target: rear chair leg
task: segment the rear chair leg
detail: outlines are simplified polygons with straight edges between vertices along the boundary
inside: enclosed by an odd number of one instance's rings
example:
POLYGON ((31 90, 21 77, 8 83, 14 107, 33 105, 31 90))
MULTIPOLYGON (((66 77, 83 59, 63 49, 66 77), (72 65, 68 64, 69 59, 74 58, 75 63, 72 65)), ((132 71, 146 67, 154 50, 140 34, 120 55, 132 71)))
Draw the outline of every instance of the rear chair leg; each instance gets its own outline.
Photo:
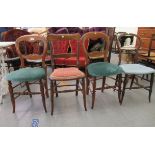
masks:
POLYGON ((53 115, 54 107, 54 86, 53 82, 55 82, 51 80, 50 84, 51 96, 51 115, 53 115))
POLYGON ((77 79, 76 82, 76 96, 78 96, 78 92, 79 84, 79 79, 77 79))
POLYGON ((10 95, 13 108, 13 113, 15 113, 15 100, 13 91, 12 82, 10 81, 8 81, 9 91, 10 95))
POLYGON ((92 107, 91 107, 93 110, 94 106, 95 99, 96 89, 96 78, 93 78, 93 86, 92 99, 92 107))
POLYGON ((152 90, 154 79, 154 73, 152 73, 151 76, 150 84, 149 97, 149 102, 151 102, 151 98, 152 90))
POLYGON ((87 111, 86 102, 86 98, 85 85, 85 78, 82 78, 82 86, 83 90, 82 88, 83 94, 83 99, 85 111, 87 111))
POLYGON ((29 84, 28 82, 25 82, 25 84, 29 93, 30 98, 32 98, 32 94, 30 89, 29 84))

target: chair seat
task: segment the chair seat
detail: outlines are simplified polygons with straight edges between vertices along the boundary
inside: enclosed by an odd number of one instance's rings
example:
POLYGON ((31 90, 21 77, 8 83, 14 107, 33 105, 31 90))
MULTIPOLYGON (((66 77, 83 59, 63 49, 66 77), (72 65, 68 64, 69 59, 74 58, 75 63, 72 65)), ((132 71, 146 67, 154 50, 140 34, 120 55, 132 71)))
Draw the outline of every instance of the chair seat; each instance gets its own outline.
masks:
POLYGON ((61 68, 53 69, 55 70, 51 73, 50 78, 53 80, 61 80, 72 79, 85 77, 85 74, 78 69, 79 68, 73 67, 69 67, 71 68, 61 68))
POLYGON ((149 67, 143 66, 145 65, 137 64, 123 64, 119 66, 123 69, 124 73, 129 74, 147 74, 154 73, 155 71, 155 70, 149 67))
POLYGON ((24 82, 37 80, 41 79, 45 77, 45 70, 43 68, 35 67, 33 68, 29 67, 25 67, 27 68, 23 68, 12 72, 7 74, 6 77, 7 80, 9 81, 24 82))
POLYGON ((96 62, 98 63, 93 63, 88 65, 88 73, 92 76, 98 77, 103 76, 108 76, 120 74, 124 71, 117 65, 116 65, 106 62, 96 62))

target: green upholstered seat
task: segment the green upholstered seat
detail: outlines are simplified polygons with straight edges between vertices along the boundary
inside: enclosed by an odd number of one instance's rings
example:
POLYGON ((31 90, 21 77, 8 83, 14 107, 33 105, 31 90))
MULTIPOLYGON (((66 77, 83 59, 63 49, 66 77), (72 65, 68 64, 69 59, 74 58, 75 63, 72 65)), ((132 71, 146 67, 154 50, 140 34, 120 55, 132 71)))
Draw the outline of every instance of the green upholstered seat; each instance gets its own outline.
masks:
POLYGON ((23 68, 12 72, 7 74, 6 77, 7 80, 10 81, 22 82, 31 81, 37 80, 41 79, 45 77, 45 70, 43 68, 35 67, 34 68, 30 67, 25 67, 27 68, 23 68))
POLYGON ((112 64, 107 62, 96 62, 98 63, 94 63, 90 64, 87 66, 88 72, 91 76, 97 77, 108 76, 120 74, 123 72, 122 68, 121 68, 117 65, 112 64))

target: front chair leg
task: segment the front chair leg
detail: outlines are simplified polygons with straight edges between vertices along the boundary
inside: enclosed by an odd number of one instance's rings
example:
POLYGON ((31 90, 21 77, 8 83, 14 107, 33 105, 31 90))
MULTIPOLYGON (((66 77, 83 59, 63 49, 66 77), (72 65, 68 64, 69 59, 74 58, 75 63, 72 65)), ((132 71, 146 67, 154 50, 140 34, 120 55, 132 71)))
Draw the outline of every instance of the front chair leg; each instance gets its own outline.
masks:
POLYGON ((82 87, 83 99, 85 111, 87 111, 86 102, 86 98, 85 85, 85 78, 82 78, 82 87))
POLYGON ((45 92, 47 99, 49 97, 48 88, 48 83, 47 76, 44 81, 45 92))
POLYGON ((117 82, 114 84, 116 84, 115 87, 118 87, 118 96, 119 102, 121 105, 121 98, 122 92, 121 88, 122 80, 122 74, 118 74, 120 75, 117 75, 117 82))
POLYGON ((89 95, 89 85, 90 83, 87 70, 86 71, 86 94, 89 95))
POLYGON ((127 83, 128 79, 128 75, 126 73, 125 75, 124 82, 123 83, 123 87, 121 99, 120 106, 122 104, 124 96, 127 83))
POLYGON ((92 99, 92 107, 91 107, 93 110, 94 106, 95 99, 96 89, 96 78, 94 77, 92 81, 93 82, 93 86, 92 99))
POLYGON ((51 96, 51 115, 53 115, 54 107, 54 86, 53 82, 55 82, 51 80, 50 84, 51 96))
POLYGON ((15 113, 15 100, 13 91, 12 82, 10 81, 8 81, 9 91, 10 95, 13 108, 13 113, 15 113))
POLYGON ((45 99, 44 88, 42 80, 38 81, 40 82, 40 88, 42 99, 43 105, 45 112, 47 112, 45 99))
POLYGON ((154 79, 154 73, 152 73, 151 76, 150 83, 149 96, 149 102, 151 102, 151 98, 152 90, 154 79))

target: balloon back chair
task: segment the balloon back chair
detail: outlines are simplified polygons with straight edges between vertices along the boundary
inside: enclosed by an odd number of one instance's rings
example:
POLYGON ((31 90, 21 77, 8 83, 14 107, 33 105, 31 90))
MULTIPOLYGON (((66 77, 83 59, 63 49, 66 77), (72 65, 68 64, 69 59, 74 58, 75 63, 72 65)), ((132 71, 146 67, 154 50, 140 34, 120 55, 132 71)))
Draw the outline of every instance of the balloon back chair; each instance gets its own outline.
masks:
POLYGON ((51 60, 53 72, 51 73, 50 77, 51 101, 51 115, 53 115, 54 107, 54 95, 55 93, 57 97, 59 93, 72 92, 76 92, 76 96, 78 95, 78 91, 81 91, 83 95, 83 99, 85 111, 87 110, 86 105, 85 85, 85 74, 81 71, 78 69, 79 65, 79 50, 80 34, 76 33, 78 34, 51 34, 47 36, 47 40, 49 44, 49 46, 51 50, 51 60), (68 40, 68 41, 72 40, 76 40, 77 42, 77 52, 73 53, 65 52, 60 51, 60 53, 54 51, 53 44, 53 43, 57 42, 59 43, 64 40, 68 40), (77 59, 76 66, 73 67, 67 66, 60 68, 56 68, 55 60, 58 58, 69 58, 72 57, 76 57, 77 59), (65 81, 74 81, 77 83, 75 84, 66 84, 62 83, 65 81), (68 86, 68 90, 67 87, 66 90, 60 90, 60 87, 66 87, 68 86), (69 88, 74 87, 75 85, 75 89, 69 89, 69 88), (81 88, 80 86, 81 83, 81 88), (58 89, 59 87, 59 91, 58 89), (72 87, 69 87, 70 86, 72 87))
MULTIPOLYGON (((105 33, 101 32, 88 32, 82 36, 83 47, 85 52, 86 64, 86 93, 89 94, 89 89, 91 93, 92 91, 92 110, 94 107, 96 90, 101 90, 103 93, 104 89, 112 88, 118 90, 118 97, 120 102, 121 94, 120 90, 121 90, 120 86, 122 69, 117 65, 111 64, 113 63, 108 63, 109 44, 109 38, 105 33), (95 51, 91 53, 93 54, 89 54, 88 50, 84 45, 85 41, 88 40, 99 40, 97 39, 101 39, 103 43, 103 46, 100 51, 95 51), (106 84, 106 77, 113 76, 117 74, 119 81, 112 86, 106 84), (100 79, 102 79, 102 86, 98 88, 96 88, 96 81, 100 79), (102 61, 100 62, 91 63, 91 59, 100 58, 98 57, 102 58, 102 61), (91 90, 90 84, 92 84, 92 88, 91 90)), ((113 79, 115 79, 114 77, 113 79)))
POLYGON ((35 94, 41 94, 42 98, 43 105, 45 112, 47 112, 46 107, 44 91, 43 79, 44 81, 46 78, 46 69, 45 60, 47 49, 47 43, 45 38, 37 35, 25 35, 18 38, 17 38, 15 46, 16 46, 16 50, 20 59, 21 63, 21 67, 19 70, 13 71, 7 74, 6 77, 6 78, 8 81, 9 90, 13 108, 13 113, 15 113, 15 99, 21 95, 29 95, 31 99, 32 97, 32 95, 35 94), (42 66, 40 67, 27 67, 26 65, 27 59, 31 59, 32 55, 22 50, 26 48, 27 43, 40 43, 43 45, 43 49, 42 53, 38 54, 38 58, 39 56, 42 60, 42 66), (31 92, 30 87, 31 84, 38 84, 40 85, 40 91, 38 92, 31 92), (26 89, 25 91, 21 92, 18 91, 14 91, 15 88, 19 86, 20 86, 21 83, 25 83, 26 89))
POLYGON ((155 70, 153 68, 145 66, 141 64, 138 64, 138 50, 140 49, 141 45, 141 39, 138 35, 130 33, 122 33, 117 39, 117 45, 119 52, 119 62, 120 66, 123 70, 125 74, 123 82, 123 87, 122 91, 121 104, 122 104, 124 96, 126 89, 131 89, 129 90, 135 89, 144 88, 144 89, 149 91, 149 102, 151 101, 152 87, 153 87, 154 75, 155 70), (126 64, 122 64, 121 56, 123 53, 130 54, 131 56, 131 62, 126 64), (120 41, 122 37, 132 37, 133 39, 129 44, 122 46, 121 45, 120 41), (144 84, 140 82, 142 79, 149 82, 150 83, 149 85, 147 84, 144 85, 144 84), (151 75, 149 79, 141 78, 145 75, 151 75), (131 80, 131 82, 129 87, 127 87, 127 85, 129 81, 130 78, 131 80))

